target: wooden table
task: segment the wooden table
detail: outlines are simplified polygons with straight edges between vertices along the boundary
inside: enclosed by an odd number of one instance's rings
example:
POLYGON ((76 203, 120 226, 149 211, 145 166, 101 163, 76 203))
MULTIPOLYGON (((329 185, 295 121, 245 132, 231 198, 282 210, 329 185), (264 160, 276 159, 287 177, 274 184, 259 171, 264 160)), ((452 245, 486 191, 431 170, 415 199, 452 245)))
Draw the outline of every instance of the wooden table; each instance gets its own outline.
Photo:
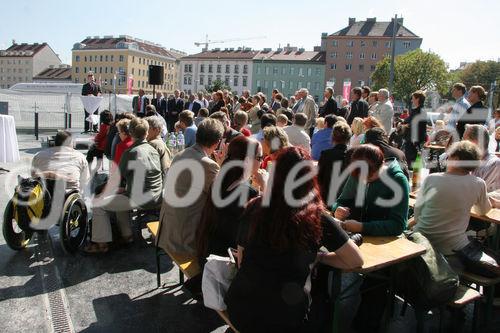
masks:
MULTIPOLYGON (((342 285, 342 281, 341 274, 351 272, 365 274, 385 268, 392 267, 397 264, 414 258, 426 252, 425 247, 410 241, 405 238, 391 237, 382 237, 364 236, 360 249, 364 262, 363 266, 355 269, 342 271, 338 269, 332 269, 333 276, 333 280, 331 292, 334 307, 333 312, 333 319, 332 328, 335 333, 340 332, 340 304, 342 285)), ((394 292, 393 287, 394 275, 391 271, 390 285, 391 283, 389 298, 394 297, 394 292)))

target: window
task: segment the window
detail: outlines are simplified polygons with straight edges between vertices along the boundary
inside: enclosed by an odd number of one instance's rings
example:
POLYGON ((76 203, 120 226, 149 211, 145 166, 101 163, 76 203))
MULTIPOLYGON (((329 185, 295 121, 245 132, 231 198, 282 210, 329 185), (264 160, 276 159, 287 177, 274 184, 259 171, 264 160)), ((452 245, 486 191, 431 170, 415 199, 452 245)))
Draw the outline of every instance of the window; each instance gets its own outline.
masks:
POLYGON ((375 71, 376 66, 375 65, 371 65, 370 68, 371 71, 375 71))
POLYGON ((363 47, 365 47, 366 44, 364 40, 361 40, 360 42, 360 46, 363 47))
POLYGON ((272 83, 273 87, 273 88, 277 88, 277 81, 273 81, 273 85, 272 83))
POLYGON ((87 62, 87 58, 88 57, 84 56, 84 61, 87 62))
POLYGON ((336 59, 337 57, 337 52, 332 52, 330 55, 331 58, 336 59))
POLYGON ((200 85, 204 85, 204 76, 200 76, 200 77, 199 81, 200 85))
POLYGON ((205 66, 206 65, 202 64, 200 66, 200 72, 203 73, 205 72, 205 66))
POLYGON ((256 72, 257 74, 261 74, 261 66, 259 66, 261 65, 257 66, 256 72))
POLYGON ((332 42, 332 46, 335 47, 339 46, 338 45, 338 41, 337 40, 333 40, 332 42))
MULTIPOLYGON (((132 63, 135 63, 135 56, 132 56, 132 63)), ((106 57, 106 62, 107 60, 107 55, 106 57)))
POLYGON ((404 48, 408 49, 409 47, 410 49, 411 42, 409 41, 404 41, 403 44, 404 48))
POLYGON ((303 83, 302 82, 298 82, 297 87, 297 89, 299 89, 303 88, 303 83))
POLYGON ((331 64, 330 67, 332 70, 336 70, 337 68, 336 64, 334 63, 335 64, 331 64))
POLYGON ((188 67, 188 72, 192 73, 192 64, 189 64, 188 67))
POLYGON ((282 67, 281 73, 282 75, 286 75, 286 68, 284 67, 282 67))
POLYGON ((78 62, 80 61, 80 57, 78 54, 75 58, 75 61, 78 62))
POLYGON ((352 52, 347 52, 346 55, 346 59, 352 59, 353 55, 352 52))
POLYGON ((184 84, 187 85, 187 77, 184 77, 184 84))
POLYGON ((386 57, 390 59, 391 58, 391 54, 390 53, 386 53, 385 56, 386 57))
POLYGON ((188 72, 188 66, 186 63, 184 66, 184 72, 188 72))
POLYGON ((295 73, 295 69, 296 68, 292 67, 290 69, 290 75, 294 75, 295 73))
POLYGON ((119 56, 119 61, 122 62, 124 61, 124 56, 122 55, 119 56))
POLYGON ((364 52, 360 53, 359 59, 360 58, 361 59, 365 59, 365 53, 364 52))
POLYGON ((312 75, 312 70, 313 69, 309 68, 307 70, 307 75, 310 76, 312 75))
POLYGON ((227 64, 225 66, 225 73, 230 73, 230 66, 231 65, 227 64))
POLYGON ((273 67, 273 75, 277 75, 278 73, 278 68, 277 67, 273 67))
POLYGON ((257 80, 256 83, 258 89, 260 92, 261 85, 261 81, 259 80, 257 80))
POLYGON ((371 55, 371 59, 373 60, 377 59, 377 54, 376 53, 372 53, 371 55))
POLYGON ((111 55, 110 57, 110 61, 113 62, 114 60, 114 55, 111 55))
POLYGON ((235 74, 239 74, 239 65, 234 65, 234 72, 235 74))
POLYGON ((87 67, 84 67, 84 73, 87 73, 87 67))
POLYGON ((191 85, 192 83, 192 77, 188 77, 188 85, 191 85))
POLYGON ((216 80, 220 81, 221 80, 221 76, 220 75, 216 75, 216 80))
POLYGON ((247 74, 248 72, 248 65, 243 65, 243 74, 247 74))
POLYGON ((378 42, 376 41, 372 41, 372 45, 373 47, 377 47, 378 46, 378 42))
POLYGON ((217 66, 216 72, 219 73, 221 73, 222 69, 222 67, 219 63, 217 66))
POLYGON ((269 75, 270 71, 269 67, 267 65, 265 68, 265 75, 269 75))
POLYGON ((264 81, 264 88, 267 89, 268 87, 268 81, 264 81))
POLYGON ((294 87, 293 82, 293 81, 289 81, 289 89, 293 89, 293 85, 294 87))
POLYGON ((309 91, 311 88, 311 83, 309 82, 307 82, 306 87, 309 91))
POLYGON ((134 75, 135 73, 134 72, 134 68, 131 69, 131 74, 134 75))
POLYGON ((211 85, 212 83, 212 76, 209 76, 208 79, 208 85, 211 85))
POLYGON ((304 76, 303 72, 303 68, 301 68, 303 67, 299 68, 299 72, 298 75, 302 77, 304 76))
POLYGON ((346 72, 347 71, 351 71, 352 69, 352 64, 346 64, 345 67, 346 72))
POLYGON ((239 84, 238 80, 238 76, 234 76, 233 79, 233 86, 238 86, 238 82, 239 84))
POLYGON ((316 76, 319 76, 321 73, 321 69, 320 68, 316 68, 315 70, 316 74, 316 76))
POLYGON ((319 82, 315 82, 314 88, 315 90, 319 90, 320 88, 320 83, 319 82))
POLYGON ((354 45, 354 41, 352 40, 348 41, 347 42, 347 47, 353 47, 354 45))
POLYGON ((359 67, 359 71, 363 72, 364 70, 364 64, 360 64, 359 67))
POLYGON ((243 76, 242 81, 242 83, 243 87, 247 87, 247 79, 248 81, 247 76, 243 76))
MULTIPOLYGON (((212 73, 213 71, 213 65, 209 64, 208 69, 208 73, 212 73)), ((211 84, 210 82, 209 84, 211 84)))
POLYGON ((385 44, 385 48, 391 48, 392 42, 390 41, 386 41, 385 44))
POLYGON ((225 76, 224 82, 226 86, 229 86, 230 77, 229 76, 225 76))
POLYGON ((100 60, 102 63, 103 59, 103 55, 100 55, 100 60))

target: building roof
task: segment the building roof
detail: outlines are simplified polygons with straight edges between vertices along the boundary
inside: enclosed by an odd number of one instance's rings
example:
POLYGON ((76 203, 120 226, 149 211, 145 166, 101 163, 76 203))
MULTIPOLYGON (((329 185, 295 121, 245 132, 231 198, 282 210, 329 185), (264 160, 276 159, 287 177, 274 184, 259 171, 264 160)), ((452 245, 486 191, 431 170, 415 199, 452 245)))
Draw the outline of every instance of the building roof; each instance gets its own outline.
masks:
MULTIPOLYGON (((369 18, 365 21, 358 21, 357 23, 355 19, 350 18, 348 26, 328 36, 342 36, 365 37, 392 37, 393 32, 394 18, 389 22, 377 22, 375 18, 369 18)), ((403 26, 403 18, 398 19, 399 23, 398 31, 396 33, 396 37, 417 38, 420 37, 412 32, 407 28, 403 26)))
POLYGON ((158 44, 124 35, 117 37, 110 36, 98 37, 100 36, 88 37, 74 45, 73 50, 94 50, 117 49, 124 49, 137 50, 151 54, 175 59, 176 57, 164 47, 158 44))
POLYGON ((42 43, 35 43, 31 44, 25 43, 18 44, 14 42, 10 47, 5 50, 0 50, 0 56, 5 57, 10 57, 14 56, 19 57, 32 57, 41 50, 46 47, 50 47, 46 42, 42 43))
POLYGON ((35 80, 71 80, 71 75, 72 69, 68 66, 69 67, 57 68, 47 68, 45 69, 34 77, 32 78, 35 80))
POLYGON ((182 59, 215 59, 236 60, 250 60, 254 58, 258 53, 258 51, 254 51, 250 49, 244 49, 238 48, 240 49, 224 49, 226 50, 215 49, 183 57, 182 59))
POLYGON ((304 62, 325 63, 325 52, 309 51, 304 51, 301 49, 297 50, 275 50, 277 51, 269 50, 264 50, 259 52, 253 59, 260 61, 299 61, 304 62))

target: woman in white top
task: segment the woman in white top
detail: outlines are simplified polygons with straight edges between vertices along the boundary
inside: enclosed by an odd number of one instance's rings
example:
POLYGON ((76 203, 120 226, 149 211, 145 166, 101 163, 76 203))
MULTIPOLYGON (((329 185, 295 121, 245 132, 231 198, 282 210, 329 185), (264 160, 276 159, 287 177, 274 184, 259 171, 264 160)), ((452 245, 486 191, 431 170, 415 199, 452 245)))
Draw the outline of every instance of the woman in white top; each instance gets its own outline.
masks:
POLYGON ((350 140, 349 147, 351 148, 360 145, 364 140, 364 134, 365 130, 364 128, 363 119, 359 117, 355 117, 352 124, 351 125, 352 134, 353 134, 350 140))
POLYGON ((433 246, 444 255, 453 255, 455 251, 461 250, 469 244, 466 232, 470 217, 470 211, 473 206, 478 214, 484 215, 492 208, 487 195, 485 181, 470 174, 480 163, 481 153, 477 145, 467 141, 456 142, 449 150, 447 169, 446 173, 437 173, 429 175, 425 180, 419 192, 415 206, 415 230, 420 232, 427 237, 433 246))

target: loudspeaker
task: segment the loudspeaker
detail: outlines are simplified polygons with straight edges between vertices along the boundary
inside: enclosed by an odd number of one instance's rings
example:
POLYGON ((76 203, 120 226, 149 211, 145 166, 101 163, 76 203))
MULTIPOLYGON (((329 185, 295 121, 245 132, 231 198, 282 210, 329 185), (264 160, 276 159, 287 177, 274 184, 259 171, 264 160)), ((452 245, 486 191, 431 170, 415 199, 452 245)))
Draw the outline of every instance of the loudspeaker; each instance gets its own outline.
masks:
POLYGON ((163 66, 149 65, 149 72, 148 83, 152 85, 163 85, 164 81, 164 68, 163 66))

